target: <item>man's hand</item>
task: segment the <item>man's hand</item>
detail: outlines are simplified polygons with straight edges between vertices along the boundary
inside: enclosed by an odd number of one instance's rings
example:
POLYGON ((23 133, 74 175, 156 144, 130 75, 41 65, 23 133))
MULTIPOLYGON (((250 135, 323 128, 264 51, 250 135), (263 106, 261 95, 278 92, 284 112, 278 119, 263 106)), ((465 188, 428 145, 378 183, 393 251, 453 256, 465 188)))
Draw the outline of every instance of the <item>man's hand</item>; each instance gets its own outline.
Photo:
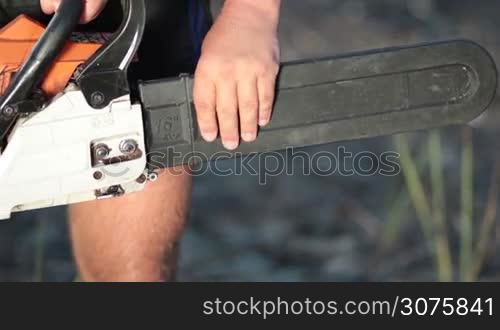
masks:
MULTIPOLYGON (((95 19, 101 12, 104 8, 108 0, 81 0, 85 2, 84 11, 81 19, 81 23, 87 23, 95 19)), ((60 4, 63 0, 40 0, 41 7, 44 13, 50 15, 56 12, 60 4)))
POLYGON ((280 0, 257 1, 253 0, 226 0, 224 8, 204 41, 201 58, 196 71, 194 90, 194 98, 201 134, 206 141, 211 142, 220 134, 225 147, 230 150, 237 149, 241 138, 248 143, 256 139, 258 127, 267 125, 270 121, 274 100, 276 76, 279 70, 279 47, 277 32, 279 18, 280 0))

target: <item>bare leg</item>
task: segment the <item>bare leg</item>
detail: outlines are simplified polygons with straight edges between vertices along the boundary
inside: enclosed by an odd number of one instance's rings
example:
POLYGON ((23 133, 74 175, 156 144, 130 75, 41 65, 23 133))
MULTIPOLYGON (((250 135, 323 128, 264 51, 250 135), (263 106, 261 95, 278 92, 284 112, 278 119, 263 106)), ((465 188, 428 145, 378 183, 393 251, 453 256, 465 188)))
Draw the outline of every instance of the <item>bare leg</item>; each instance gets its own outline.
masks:
POLYGON ((192 180, 189 174, 175 175, 164 172, 156 182, 148 184, 145 191, 120 198, 79 204, 70 207, 69 220, 74 252, 82 280, 87 281, 166 281, 174 279, 177 253, 177 244, 182 235, 189 210, 192 180))

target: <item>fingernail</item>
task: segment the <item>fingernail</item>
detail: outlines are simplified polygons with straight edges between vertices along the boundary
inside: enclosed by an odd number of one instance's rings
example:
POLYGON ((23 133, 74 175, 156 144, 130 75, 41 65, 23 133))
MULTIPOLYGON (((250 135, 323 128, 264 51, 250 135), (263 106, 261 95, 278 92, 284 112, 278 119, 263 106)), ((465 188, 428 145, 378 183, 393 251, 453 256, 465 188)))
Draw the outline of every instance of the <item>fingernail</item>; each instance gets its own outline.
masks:
POLYGON ((251 142, 255 141, 256 137, 256 133, 242 133, 242 139, 246 142, 251 142))
POLYGON ((223 144, 226 149, 231 150, 235 150, 238 146, 238 142, 232 141, 224 141, 223 144))
POLYGON ((259 126, 261 126, 261 127, 265 126, 269 124, 269 120, 267 119, 261 119, 259 122, 259 126))
POLYGON ((201 132, 203 139, 208 142, 214 142, 217 137, 217 133, 213 132, 201 132))

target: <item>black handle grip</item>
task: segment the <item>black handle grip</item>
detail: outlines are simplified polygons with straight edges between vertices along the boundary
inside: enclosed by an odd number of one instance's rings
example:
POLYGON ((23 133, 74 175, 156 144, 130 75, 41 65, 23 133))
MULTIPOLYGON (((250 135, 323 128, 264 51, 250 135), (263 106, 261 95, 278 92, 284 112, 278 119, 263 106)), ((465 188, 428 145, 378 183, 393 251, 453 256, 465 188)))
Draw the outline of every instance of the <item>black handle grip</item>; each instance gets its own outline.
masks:
POLYGON ((12 105, 27 99, 33 92, 33 88, 40 84, 47 72, 60 54, 79 21, 83 10, 83 0, 63 0, 57 12, 50 22, 46 30, 40 39, 36 44, 28 58, 14 78, 6 92, 0 99, 0 112, 5 106, 12 105))
POLYGON ((146 7, 145 0, 121 0, 124 18, 120 27, 110 40, 104 45, 81 67, 75 80, 78 85, 81 89, 89 105, 96 109, 102 109, 109 105, 113 100, 125 95, 130 94, 129 84, 127 78, 127 70, 141 43, 146 23, 146 7))

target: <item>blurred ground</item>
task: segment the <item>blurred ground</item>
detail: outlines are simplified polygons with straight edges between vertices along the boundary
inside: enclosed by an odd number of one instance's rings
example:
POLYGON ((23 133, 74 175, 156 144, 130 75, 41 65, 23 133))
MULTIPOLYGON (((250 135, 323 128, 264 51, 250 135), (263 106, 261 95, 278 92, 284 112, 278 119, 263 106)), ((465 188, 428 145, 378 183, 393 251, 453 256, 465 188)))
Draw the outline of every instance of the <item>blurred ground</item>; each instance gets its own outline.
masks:
MULTIPOLYGON (((413 209, 404 195, 403 177, 342 177, 338 175, 327 177, 297 175, 270 177, 266 185, 260 185, 257 178, 251 176, 227 177, 204 176, 196 179, 191 220, 184 242, 180 264, 180 280, 221 281, 348 281, 435 280, 436 276, 413 209), (397 222, 400 226, 395 234, 390 232, 390 222, 397 222)), ((281 31, 284 60, 289 60, 451 38, 467 38, 477 41, 487 48, 500 64, 500 24, 497 17, 500 13, 500 2, 493 0, 305 0, 285 0, 281 31)), ((16 215, 13 221, 0 223, 0 280, 22 280, 43 279, 53 281, 68 281, 76 277, 68 241, 63 208, 16 215), (41 259, 36 244, 45 244, 43 275, 35 261, 41 259)), ((485 207, 491 172, 498 148, 499 118, 492 114, 482 121, 482 127, 474 131, 476 188, 475 211, 479 222, 485 207)), ((443 130, 445 141, 445 168, 451 229, 457 228, 460 197, 458 191, 460 172, 460 127, 443 130)), ((328 150, 335 152, 340 145, 351 152, 366 151, 377 153, 395 150, 391 137, 328 146, 328 150)), ((497 254, 499 223, 482 276, 482 280, 500 280, 500 258, 497 254)), ((412 134, 416 150, 427 133, 412 134)), ((452 251, 456 251, 457 243, 452 239, 452 251)), ((223 165, 229 167, 234 163, 228 162, 223 165)))

